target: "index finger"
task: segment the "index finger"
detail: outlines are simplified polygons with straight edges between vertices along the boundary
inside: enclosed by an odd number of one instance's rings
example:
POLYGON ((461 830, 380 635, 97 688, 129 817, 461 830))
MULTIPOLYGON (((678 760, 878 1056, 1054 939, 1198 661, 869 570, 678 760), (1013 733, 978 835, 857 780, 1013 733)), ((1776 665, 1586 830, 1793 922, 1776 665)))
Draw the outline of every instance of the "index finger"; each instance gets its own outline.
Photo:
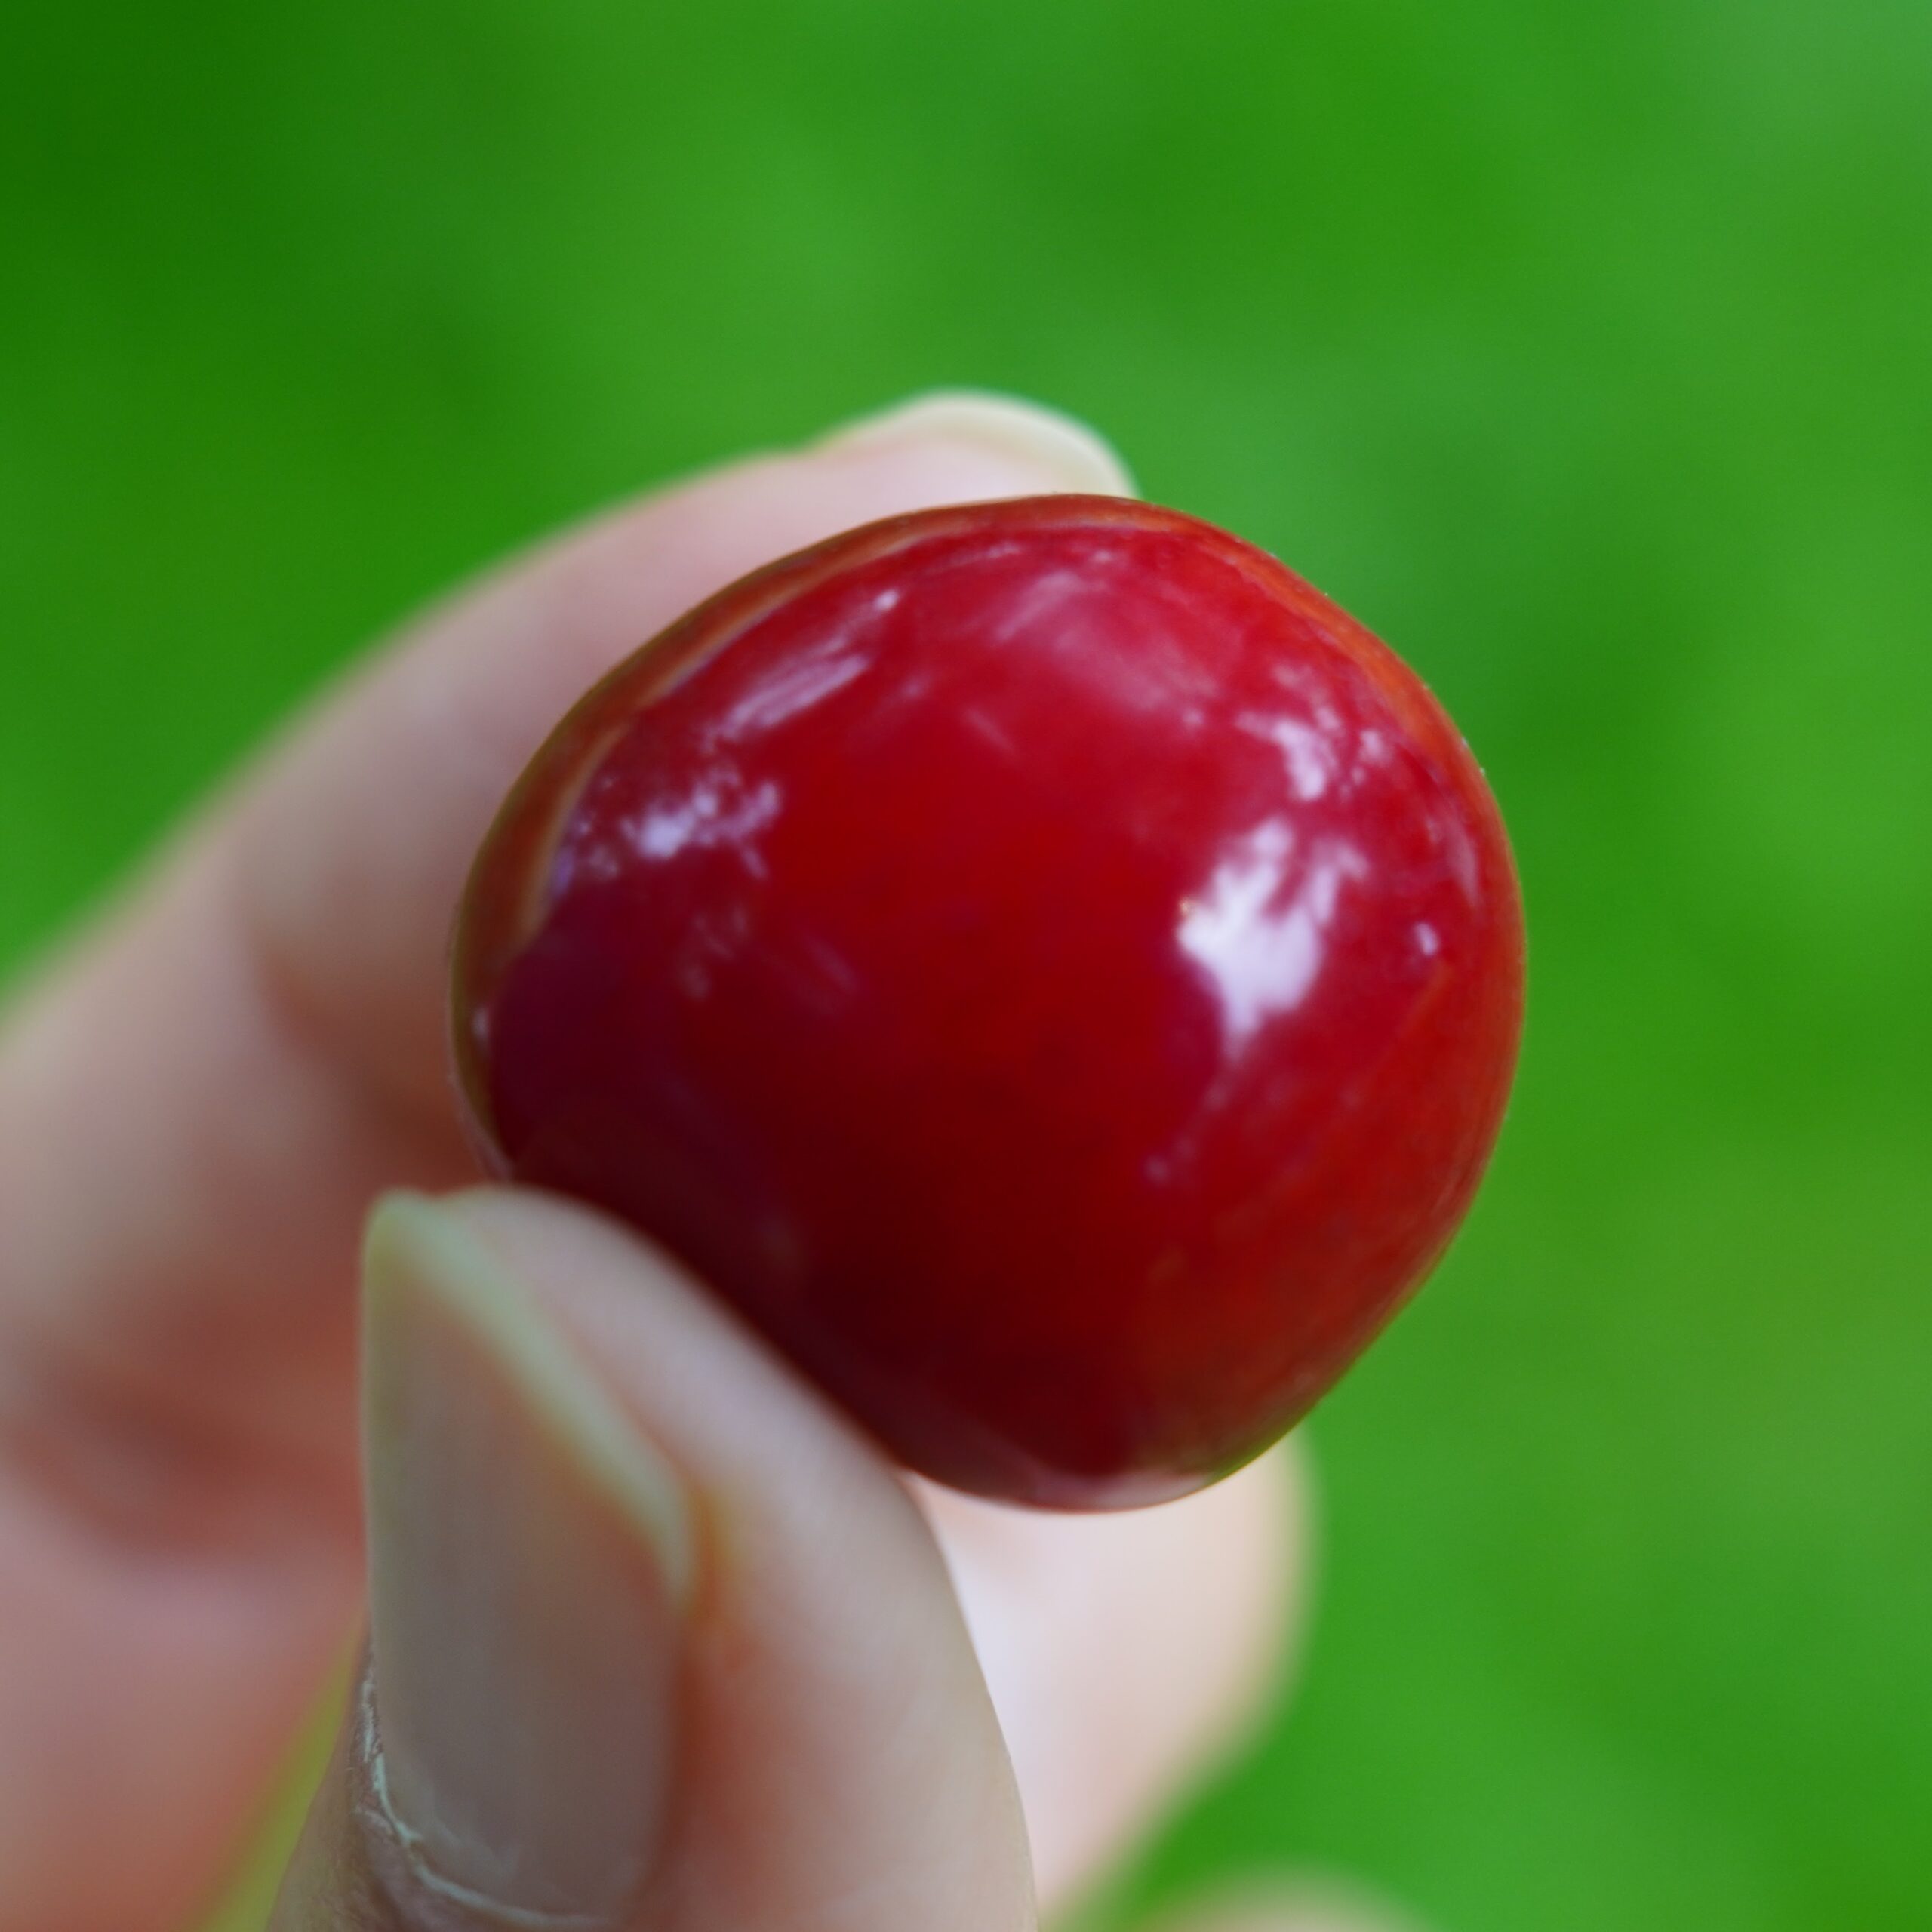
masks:
POLYGON ((742 463, 601 519, 525 559, 426 620, 351 678, 179 837, 162 863, 48 968, 0 1027, 0 1926, 168 1926, 195 1911, 332 1660, 360 1587, 354 1391, 354 1255, 362 1214, 383 1187, 455 1186, 471 1173, 441 1072, 444 936, 473 849, 515 773, 579 691, 684 608, 752 566, 855 523, 941 501, 1122 485, 1112 459, 1085 432, 1020 406, 941 401, 799 454, 742 463))
POLYGON ((172 857, 26 1006, 0 1041, 0 1221, 9 1237, 0 1282, 0 1337, 14 1347, 14 1373, 69 1375, 122 1337, 131 1345, 115 1389, 179 1388, 164 1309, 189 1304, 242 1318, 275 1303, 280 1321, 323 1275, 341 1343, 358 1221, 374 1189, 402 1178, 439 1183, 466 1171, 445 1078, 442 1013, 446 931, 472 854, 509 784, 556 718, 590 682, 681 611, 748 568, 858 521, 934 502, 1121 483, 1097 442, 1015 405, 930 404, 800 454, 743 463, 601 519, 500 571, 371 661, 204 816, 172 857))

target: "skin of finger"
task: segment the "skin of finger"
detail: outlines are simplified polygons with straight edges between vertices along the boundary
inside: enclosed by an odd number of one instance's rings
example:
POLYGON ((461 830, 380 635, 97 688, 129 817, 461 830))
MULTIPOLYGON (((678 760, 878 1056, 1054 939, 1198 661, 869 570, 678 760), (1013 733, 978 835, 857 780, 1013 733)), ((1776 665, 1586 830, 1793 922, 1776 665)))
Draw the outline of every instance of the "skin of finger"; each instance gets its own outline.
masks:
POLYGON ((1292 1441, 1202 1494, 1152 1510, 1069 1519, 1013 1510, 921 1484, 920 1495, 946 1549, 1014 1763, 1031 1830, 1035 1872, 1043 1909, 1063 1903, 1144 1834, 1204 1767, 1237 1746, 1262 1720, 1285 1685, 1309 1594, 1311 1491, 1305 1452, 1292 1441))
MULTIPOLYGON (((942 1559, 918 1508, 878 1452, 731 1317, 627 1232, 573 1204, 515 1190, 478 1190, 457 1203, 471 1227, 549 1311, 678 1472, 698 1513, 700 1579, 685 1634, 675 1802, 634 1926, 654 1932, 751 1932, 820 1924, 843 1932, 1023 1932, 1034 1922, 1024 1827, 1005 1749, 942 1559)), ((387 1896, 396 1926, 441 1924, 391 1867, 354 1803, 354 1746, 338 1750, 334 1783, 292 1869, 278 1927, 330 1927, 331 1887, 387 1896)))
MULTIPOLYGON (((87 1345, 139 1334, 100 1375, 101 1406, 181 1388, 180 1352, 147 1346, 178 1308, 201 1346, 276 1302, 270 1337, 289 1335, 288 1359, 334 1361, 322 1383, 340 1392, 347 1355, 341 1314, 359 1216, 374 1187, 400 1179, 434 1188, 469 1172, 448 1091, 443 1013, 448 924, 474 851, 509 783, 558 716, 589 683, 681 610, 752 565, 854 522, 922 503, 1038 487, 1038 477, 980 446, 912 447, 854 457, 828 453, 743 464, 596 522, 499 574, 378 658, 242 784, 0 1035, 0 1208, 11 1238, 0 1279, 0 1322, 17 1383, 40 1374, 58 1388, 63 1344, 86 1364, 87 1345), (264 1297, 299 1275, 326 1277, 334 1329, 327 1337, 288 1323, 297 1287, 264 1297), (241 1294, 203 1318, 207 1298, 241 1278, 241 1294), (112 1175, 112 1189, 73 1186, 75 1173, 112 1175)), ((340 1395, 321 1426, 342 1442, 340 1395)), ((262 1393, 263 1384, 224 1374, 222 1389, 262 1393)))
POLYGON ((604 518, 506 569, 380 654, 210 810, 0 1025, 0 1457, 30 1516, 52 1513, 82 1555, 48 1575, 0 1648, 0 1932, 177 1927, 218 1881, 288 1740, 336 1660, 358 1586, 351 1284, 361 1214, 382 1186, 453 1186, 473 1174, 442 1078, 442 985, 447 924, 472 850, 518 767, 579 690, 679 611, 749 567, 855 522, 933 502, 1038 490, 1050 481, 982 445, 938 445, 758 460, 604 518), (115 1814, 72 1804, 44 1767, 67 1760, 125 1765, 106 1788, 115 1814), (157 1615, 155 1604, 198 1601, 195 1617, 157 1615))
POLYGON ((441 1024, 444 946, 453 895, 507 786, 566 709, 614 663, 712 592, 762 563, 891 510, 1041 490, 1041 473, 983 446, 912 445, 873 453, 827 451, 736 466, 636 513, 618 513, 536 555, 424 625, 415 648, 384 663, 277 766, 233 822, 248 918, 291 999, 405 1106, 442 1106, 447 1076, 441 1024), (408 774, 433 772, 433 786, 414 787, 408 774))
POLYGON ((368 1844, 358 1820, 358 1801, 365 1786, 349 1725, 343 1725, 315 1797, 269 1921, 267 1932, 408 1932, 408 1924, 376 1876, 368 1856, 368 1844))

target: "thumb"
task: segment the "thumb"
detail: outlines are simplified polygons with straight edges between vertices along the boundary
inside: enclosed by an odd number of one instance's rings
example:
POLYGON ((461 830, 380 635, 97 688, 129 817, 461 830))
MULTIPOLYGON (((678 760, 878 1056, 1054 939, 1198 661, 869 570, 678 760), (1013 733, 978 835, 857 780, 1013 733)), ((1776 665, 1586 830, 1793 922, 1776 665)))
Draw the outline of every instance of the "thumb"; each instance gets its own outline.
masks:
POLYGON ((541 1195, 485 1190, 443 1201, 392 1197, 373 1220, 365 1261, 365 1420, 371 1574, 369 1666, 277 1904, 274 1932, 437 1932, 511 1925, 599 1932, 733 1932, 817 1925, 866 1932, 1022 1932, 1033 1922, 1023 1825, 999 1732, 935 1545, 894 1474, 854 1432, 650 1249, 598 1217, 541 1195))

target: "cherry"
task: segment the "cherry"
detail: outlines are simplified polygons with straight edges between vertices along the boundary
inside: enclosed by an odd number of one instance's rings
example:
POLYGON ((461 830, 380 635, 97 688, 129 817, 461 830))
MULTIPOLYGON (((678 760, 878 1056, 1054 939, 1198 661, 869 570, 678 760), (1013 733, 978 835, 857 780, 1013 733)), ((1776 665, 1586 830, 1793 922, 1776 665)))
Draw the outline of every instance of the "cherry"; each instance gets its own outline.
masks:
POLYGON ((1054 497, 928 511, 857 529, 742 580, 647 645, 573 710, 515 788, 478 857, 458 925, 454 1044, 474 1129, 500 1173, 601 1204, 681 1257, 915 1469, 963 1489, 1051 1506, 1129 1506, 1185 1493, 1257 1454, 1325 1392, 1438 1258, 1469 1204, 1504 1112, 1521 1024, 1524 937, 1505 829, 1477 765, 1426 688, 1382 643, 1276 561, 1225 533, 1175 512, 1114 498, 1054 497))

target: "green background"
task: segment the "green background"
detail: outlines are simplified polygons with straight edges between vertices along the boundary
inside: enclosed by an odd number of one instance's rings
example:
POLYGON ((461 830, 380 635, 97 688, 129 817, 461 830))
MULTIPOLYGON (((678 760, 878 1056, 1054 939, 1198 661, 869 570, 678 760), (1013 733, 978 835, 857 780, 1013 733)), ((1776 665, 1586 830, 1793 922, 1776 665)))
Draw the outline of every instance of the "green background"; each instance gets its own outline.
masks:
POLYGON ((0 20, 0 964, 45 936, 358 641, 505 546, 651 479, 943 382, 1010 387, 1086 414, 1116 438, 1152 496, 1220 520, 1280 552, 1392 640, 1437 687, 1487 763, 1518 842, 1532 923, 1532 1011, 1520 1090, 1491 1186, 1442 1276, 1315 1423, 1327 1515, 1321 1606, 1294 1714, 1153 1848, 1122 1909, 1238 1870, 1315 1866, 1363 1875, 1445 1932, 1858 1932, 1932 1924, 1932 11, 1922 0, 897 0, 652 6, 592 0, 95 4, 0 20))

